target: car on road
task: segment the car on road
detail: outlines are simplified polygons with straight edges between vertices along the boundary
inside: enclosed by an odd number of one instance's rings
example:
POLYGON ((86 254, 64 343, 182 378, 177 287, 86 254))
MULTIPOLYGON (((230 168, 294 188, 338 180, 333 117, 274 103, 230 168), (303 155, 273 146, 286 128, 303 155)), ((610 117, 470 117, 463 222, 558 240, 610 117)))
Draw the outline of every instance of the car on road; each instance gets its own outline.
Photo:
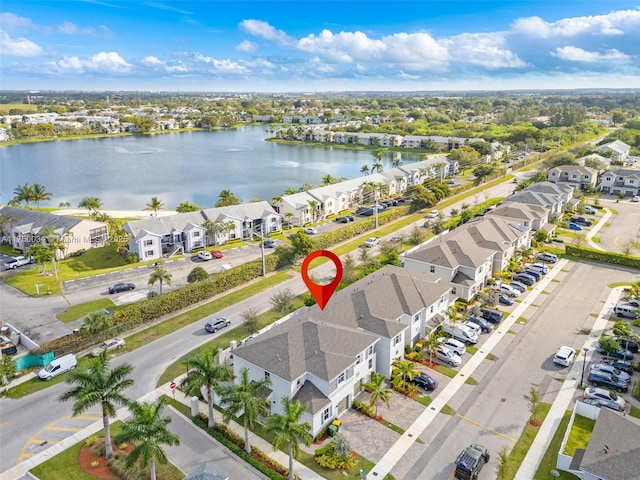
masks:
POLYGON ((486 447, 478 444, 472 444, 462 451, 458 456, 455 463, 454 478, 461 480, 477 480, 480 473, 484 465, 489 462, 490 455, 486 447))
POLYGON ((467 320, 468 323, 472 323, 479 326, 481 329, 483 333, 488 333, 492 332, 494 328, 492 324, 485 319, 481 317, 470 315, 467 320))
POLYGON ((631 375, 633 374, 633 367, 631 362, 625 360, 615 359, 602 359, 601 364, 605 364, 616 368, 621 371, 631 375))
POLYGON ((586 398, 592 398, 599 399, 616 403, 623 409, 624 409, 626 405, 626 401, 615 393, 606 389, 594 387, 589 387, 585 389, 584 396, 586 398))
POLYGON ((592 364, 590 367, 590 371, 595 371, 615 375, 623 381, 630 382, 631 375, 611 365, 602 363, 592 364))
POLYGON ((429 392, 434 390, 437 388, 438 384, 437 380, 429 375, 425 373, 421 373, 415 376, 411 382, 429 392))
POLYGON ((212 259, 213 258, 212 254, 207 251, 201 251, 197 253, 197 257, 201 260, 204 261, 208 261, 212 259))
POLYGON ((585 213, 590 214, 595 214, 597 213, 597 209, 595 207, 589 206, 585 206, 585 213))
POLYGON ((212 250, 208 253, 210 253, 212 257, 216 259, 220 259, 224 257, 222 251, 218 250, 212 250))
POLYGON ((628 392, 629 383, 620 379, 620 378, 615 375, 604 373, 597 371, 590 370, 590 371, 587 377, 587 381, 596 387, 605 387, 618 392, 628 392))
POLYGON ((356 220, 354 216, 352 215, 347 215, 346 217, 349 222, 354 222, 356 220))
POLYGON ((442 362, 454 367, 460 366, 462 362, 461 357, 452 351, 448 348, 442 345, 438 345, 436 348, 436 358, 442 362))
POLYGON ((231 322, 229 318, 223 317, 217 317, 207 321, 205 324, 205 330, 210 333, 214 333, 223 328, 230 326, 231 322))
POLYGON ((9 259, 4 263, 4 268, 7 270, 12 270, 24 265, 30 264, 32 261, 31 257, 20 256, 16 256, 9 259))
POLYGON ((620 405, 612 401, 607 400, 603 399, 589 398, 583 398, 581 401, 586 404, 594 406, 599 408, 601 407, 605 407, 615 411, 621 411, 624 409, 620 405))
POLYGON ((568 346, 561 346, 558 351, 553 358, 553 362, 554 364, 566 367, 571 365, 575 358, 575 351, 572 347, 568 346))
POLYGON ((433 210, 425 217, 429 219, 437 218, 439 215, 439 211, 437 210, 433 210))
POLYGON ((364 247, 369 248, 373 247, 379 244, 380 240, 378 237, 370 237, 369 240, 368 238, 364 244, 364 247))
POLYGON ((513 289, 517 290, 522 293, 523 291, 524 293, 527 289, 527 286, 524 284, 520 282, 516 281, 511 281, 509 284, 509 286, 513 289))
POLYGON ((571 230, 577 231, 581 231, 584 229, 580 225, 574 222, 569 222, 568 227, 571 230))
POLYGON ((551 263, 555 263, 558 261, 558 257, 554 254, 543 252, 541 252, 537 254, 537 259, 546 262, 551 263))
POLYGON ((305 228, 304 229, 304 233, 310 235, 314 235, 318 233, 318 231, 316 228, 312 227, 307 227, 305 228))
POLYGON ((346 217, 337 217, 335 220, 335 222, 340 223, 349 223, 349 219, 346 217))
POLYGON ((114 350, 119 349, 125 346, 125 340, 120 338, 113 338, 102 343, 92 350, 90 354, 95 357, 99 356, 104 351, 110 352, 114 350))
POLYGON ((570 222, 572 222, 583 226, 587 226, 588 227, 593 225, 592 221, 584 217, 580 216, 575 216, 570 218, 570 222))
POLYGON ((265 248, 275 248, 276 246, 276 241, 272 239, 268 239, 263 242, 264 249, 265 248))
POLYGON ((121 292, 133 290, 136 288, 134 283, 128 283, 120 282, 122 283, 117 283, 111 286, 108 290, 109 294, 121 293, 121 292))
POLYGON ((500 304, 510 306, 514 304, 514 300, 509 296, 508 295, 503 293, 499 293, 498 296, 498 300, 500 304))
POLYGON ((602 348, 599 342, 596 347, 597 352, 603 355, 607 355, 611 357, 616 358, 623 360, 633 360, 633 353, 626 349, 620 348, 616 351, 612 353, 606 353, 602 348))
POLYGON ((631 200, 633 202, 640 202, 640 196, 633 196, 631 200))

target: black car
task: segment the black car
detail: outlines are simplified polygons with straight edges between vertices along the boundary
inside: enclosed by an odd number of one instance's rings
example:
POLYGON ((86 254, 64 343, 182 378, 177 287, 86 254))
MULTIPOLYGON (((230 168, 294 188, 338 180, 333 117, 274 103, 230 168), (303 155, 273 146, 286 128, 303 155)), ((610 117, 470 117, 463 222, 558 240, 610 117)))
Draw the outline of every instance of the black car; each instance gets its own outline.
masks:
POLYGON ((503 293, 498 293, 499 303, 505 305, 510 306, 514 304, 514 300, 510 297, 507 295, 503 293))
POLYGON ((584 226, 593 226, 593 221, 589 220, 584 217, 578 216, 580 217, 571 217, 569 222, 573 222, 584 226))
POLYGON ((353 215, 350 215, 346 216, 346 217, 349 222, 354 222, 356 220, 354 216, 353 215))
POLYGON ((438 385, 437 380, 425 373, 421 373, 413 378, 412 383, 413 383, 427 391, 432 391, 436 389, 438 385))
POLYGON ((626 349, 620 348, 613 353, 606 353, 601 347, 599 343, 596 347, 596 349, 600 354, 609 356, 615 358, 625 360, 633 360, 633 353, 626 349))
POLYGON ((499 324, 502 320, 503 316, 502 312, 498 310, 487 308, 481 308, 481 316, 486 320, 490 322, 495 324, 499 324))
POLYGON ((110 294, 118 293, 135 289, 135 284, 131 283, 117 283, 108 288, 109 295, 110 294))
POLYGON ((639 353, 639 343, 637 337, 615 337, 615 338, 621 346, 621 347, 630 351, 633 353, 639 353))
POLYGON ((598 387, 603 387, 620 392, 627 392, 628 388, 628 382, 622 380, 615 375, 592 370, 589 373, 587 379, 593 386, 598 387))
POLYGON ((532 286, 535 282, 535 277, 525 273, 519 273, 521 274, 516 274, 513 278, 513 280, 524 284, 528 286, 532 286))
POLYGON ((614 367, 630 375, 634 374, 633 373, 633 368, 631 362, 625 360, 613 359, 604 359, 600 362, 614 367))
POLYGON ((454 473, 454 478, 462 480, 477 480, 479 474, 483 466, 489 462, 490 456, 489 452, 484 446, 477 444, 472 444, 461 452, 458 456, 455 463, 456 467, 454 473))
POLYGON ((542 277, 542 273, 536 270, 527 268, 523 273, 524 273, 535 278, 536 281, 539 281, 542 277))
POLYGON ((335 222, 340 223, 349 223, 349 219, 346 217, 337 217, 335 220, 335 222))
POLYGON ((479 326, 481 329, 483 333, 489 333, 493 331, 493 327, 492 324, 483 318, 472 315, 470 315, 467 320, 467 321, 475 324, 479 326))

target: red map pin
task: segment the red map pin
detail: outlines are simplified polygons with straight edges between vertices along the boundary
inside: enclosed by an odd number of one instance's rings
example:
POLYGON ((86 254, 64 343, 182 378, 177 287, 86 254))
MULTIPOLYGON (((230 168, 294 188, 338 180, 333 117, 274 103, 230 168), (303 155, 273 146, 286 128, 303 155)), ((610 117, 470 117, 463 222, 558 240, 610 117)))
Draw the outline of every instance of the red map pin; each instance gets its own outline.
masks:
POLYGON ((336 289, 341 280, 343 273, 343 267, 339 257, 332 252, 327 250, 318 250, 309 254, 304 260, 302 264, 301 271, 302 277, 307 287, 319 306, 322 311, 336 289), (336 275, 332 282, 326 285, 319 285, 312 282, 308 274, 308 268, 311 261, 319 257, 325 257, 331 260, 334 264, 336 268, 336 275))

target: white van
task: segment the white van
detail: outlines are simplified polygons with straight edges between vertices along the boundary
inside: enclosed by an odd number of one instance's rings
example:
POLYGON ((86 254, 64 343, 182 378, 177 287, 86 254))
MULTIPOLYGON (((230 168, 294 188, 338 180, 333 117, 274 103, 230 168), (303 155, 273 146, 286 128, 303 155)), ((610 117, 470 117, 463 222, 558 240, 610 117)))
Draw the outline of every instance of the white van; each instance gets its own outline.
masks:
POLYGON ((478 334, 473 330, 465 325, 461 322, 454 322, 453 326, 450 322, 445 322, 442 326, 443 331, 450 335, 454 338, 463 342, 467 344, 476 344, 479 338, 478 334))
POLYGON ((575 357, 575 351, 572 347, 566 346, 561 346, 559 350, 555 355, 553 359, 554 364, 562 366, 570 366, 573 361, 575 357))
POLYGON ((66 372, 73 369, 77 367, 77 360, 74 354, 67 354, 54 360, 42 369, 38 374, 39 378, 42 380, 48 380, 56 376, 66 372))
POLYGON ((614 313, 617 317, 624 318, 636 319, 640 317, 638 313, 638 308, 628 304, 626 305, 617 305, 613 308, 614 313))

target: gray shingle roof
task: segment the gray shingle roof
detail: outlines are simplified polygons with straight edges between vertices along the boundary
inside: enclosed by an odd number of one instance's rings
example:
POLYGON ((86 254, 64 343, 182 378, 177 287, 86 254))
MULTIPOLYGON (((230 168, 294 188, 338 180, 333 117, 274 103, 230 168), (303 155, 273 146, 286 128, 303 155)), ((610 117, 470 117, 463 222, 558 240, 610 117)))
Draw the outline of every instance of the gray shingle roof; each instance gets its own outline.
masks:
POLYGON ((602 407, 586 449, 580 466, 582 470, 588 471, 601 478, 609 480, 640 480, 640 424, 629 417, 625 417, 602 407), (608 453, 605 453, 604 444, 609 446, 608 453))
MULTIPOLYGON (((0 216, 14 219, 13 226, 18 228, 22 233, 38 233, 43 228, 53 227, 55 234, 62 234, 67 232, 80 223, 87 220, 65 216, 52 214, 31 210, 7 206, 2 206, 0 209, 0 216)), ((94 222, 100 225, 107 225, 101 222, 94 222)))
POLYGON ((205 220, 201 212, 188 212, 184 213, 176 213, 175 215, 156 217, 152 217, 145 219, 129 221, 122 228, 133 236, 137 238, 142 234, 150 233, 162 236, 172 233, 180 233, 186 231, 190 225, 202 225, 205 220))
POLYGON ((562 200, 559 194, 554 194, 546 193, 524 190, 523 190, 508 197, 503 201, 508 202, 515 202, 536 205, 546 207, 550 207, 561 202, 562 200))
POLYGON ((303 404, 309 405, 309 410, 312 416, 328 407, 331 403, 330 399, 323 394, 311 381, 305 381, 303 385, 293 397, 291 401, 299 401, 303 404))
POLYGON ((542 206, 510 201, 511 202, 504 203, 498 206, 488 214, 487 212, 487 216, 499 216, 513 219, 530 220, 543 218, 547 214, 547 209, 542 206))
POLYGON ((489 258, 495 254, 495 250, 489 249, 477 244, 469 235, 455 235, 448 238, 446 235, 434 243, 432 243, 409 254, 405 258, 413 259, 417 261, 449 268, 456 268, 460 266, 465 266, 478 267, 484 264, 489 258))

